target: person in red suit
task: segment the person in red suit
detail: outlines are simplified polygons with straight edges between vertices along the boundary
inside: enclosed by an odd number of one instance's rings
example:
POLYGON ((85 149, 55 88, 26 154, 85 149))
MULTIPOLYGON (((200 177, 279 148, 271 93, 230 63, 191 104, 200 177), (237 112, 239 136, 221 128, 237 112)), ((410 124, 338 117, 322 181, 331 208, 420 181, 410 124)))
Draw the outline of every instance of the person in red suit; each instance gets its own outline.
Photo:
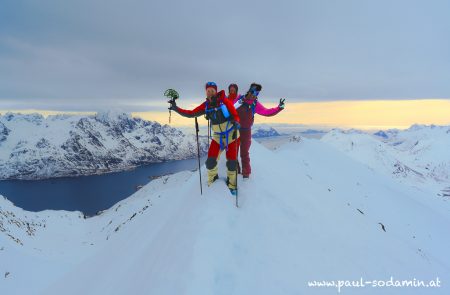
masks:
POLYGON ((213 132, 211 141, 208 152, 208 157, 205 163, 208 173, 208 186, 218 179, 218 172, 217 161, 222 151, 226 150, 227 183, 228 187, 233 195, 237 195, 237 150, 239 143, 239 117, 236 110, 233 105, 233 102, 226 97, 224 90, 217 92, 217 85, 213 82, 209 82, 205 84, 206 98, 204 102, 192 110, 183 109, 177 106, 175 100, 169 101, 171 104, 170 109, 185 117, 192 118, 205 115, 206 119, 210 121, 211 128, 213 132))

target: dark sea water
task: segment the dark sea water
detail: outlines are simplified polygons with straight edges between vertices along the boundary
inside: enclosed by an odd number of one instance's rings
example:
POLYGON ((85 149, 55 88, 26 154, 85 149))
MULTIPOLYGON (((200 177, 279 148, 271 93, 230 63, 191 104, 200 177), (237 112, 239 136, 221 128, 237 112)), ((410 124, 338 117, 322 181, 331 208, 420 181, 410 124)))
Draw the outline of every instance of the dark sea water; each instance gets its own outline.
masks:
MULTIPOLYGON (((80 211, 89 216, 93 215, 100 210, 104 210, 109 208, 119 201, 124 199, 134 193, 139 185, 144 185, 151 181, 152 176, 159 176, 174 173, 185 170, 193 170, 199 167, 196 159, 183 160, 152 164, 139 167, 133 170, 100 175, 58 178, 42 180, 8 180, 0 181, 0 195, 2 195, 11 201, 17 206, 29 211, 39 211, 48 209, 57 210, 80 211)), ((202 165, 205 159, 201 159, 202 165)))

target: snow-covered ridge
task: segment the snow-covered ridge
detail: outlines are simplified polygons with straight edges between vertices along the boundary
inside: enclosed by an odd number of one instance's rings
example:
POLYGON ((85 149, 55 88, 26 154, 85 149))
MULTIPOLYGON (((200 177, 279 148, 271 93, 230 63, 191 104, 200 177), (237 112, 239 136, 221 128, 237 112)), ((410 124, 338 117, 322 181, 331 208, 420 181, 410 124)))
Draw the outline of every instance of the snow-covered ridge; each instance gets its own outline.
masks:
MULTIPOLYGON (((446 254, 450 246, 449 225, 449 203, 387 177, 321 141, 303 139, 285 145, 275 152, 269 151, 256 142, 252 146, 253 175, 249 181, 240 181, 240 208, 236 208, 223 180, 224 175, 210 187, 204 186, 203 197, 199 195, 198 172, 182 172, 152 181, 132 196, 98 215, 86 219, 78 212, 52 211, 26 212, 0 197, 0 255, 0 294, 6 294, 199 294, 320 294, 337 293, 332 288, 310 289, 306 282, 313 280, 359 280, 361 276, 368 280, 405 279, 431 280, 438 276, 443 283, 441 288, 433 290, 435 294, 448 294, 450 274, 450 256, 446 254)), ((395 288, 380 290, 385 294, 424 294, 430 289, 395 288)), ((356 289, 360 294, 379 294, 380 288, 356 289)), ((222 157, 219 172, 223 174, 225 162, 222 157)), ((345 289, 346 293, 354 293, 355 289, 345 289)))
POLYGON ((427 187, 437 194, 444 188, 450 186, 450 126, 422 125, 416 124, 405 130, 392 129, 383 131, 381 130, 373 134, 357 130, 346 130, 334 129, 327 133, 321 140, 345 153, 355 159, 384 174, 390 175, 400 181, 422 188, 427 187))
MULTIPOLYGON (((195 138, 167 125, 132 117, 124 113, 102 112, 92 116, 66 115, 53 115, 45 118, 39 114, 24 114, 10 113, 0 116, 0 179, 34 179, 67 176, 73 176, 95 174, 122 170, 149 163, 190 158, 196 157, 197 148, 195 138)), ((201 142, 201 153, 207 152, 207 141, 202 137, 201 142)))

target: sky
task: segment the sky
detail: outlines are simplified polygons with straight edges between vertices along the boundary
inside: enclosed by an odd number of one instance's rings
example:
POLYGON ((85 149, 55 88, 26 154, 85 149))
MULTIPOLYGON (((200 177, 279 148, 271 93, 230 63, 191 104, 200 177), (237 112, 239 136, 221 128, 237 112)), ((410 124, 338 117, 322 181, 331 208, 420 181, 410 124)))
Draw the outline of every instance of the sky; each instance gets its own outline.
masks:
MULTIPOLYGON (((5 0, 0 3, 0 110, 31 109, 65 111, 95 111, 107 108, 119 108, 129 112, 162 112, 166 110, 165 100, 162 94, 166 88, 177 88, 181 96, 179 103, 187 107, 204 99, 204 82, 216 81, 222 89, 230 83, 237 82, 242 93, 254 81, 263 84, 261 99, 274 106, 281 96, 287 99, 287 107, 305 109, 308 104, 315 103, 321 105, 325 113, 334 111, 334 103, 347 104, 350 109, 364 101, 376 102, 381 109, 387 100, 414 104, 411 100, 429 100, 432 106, 438 98, 444 108, 450 98, 450 32, 450 1, 381 0, 375 1, 344 0, 276 1, 93 1, 5 0)), ((291 117, 282 120, 290 121, 301 113, 293 113, 291 117)), ((428 118, 436 118, 435 113, 429 113, 428 118)))

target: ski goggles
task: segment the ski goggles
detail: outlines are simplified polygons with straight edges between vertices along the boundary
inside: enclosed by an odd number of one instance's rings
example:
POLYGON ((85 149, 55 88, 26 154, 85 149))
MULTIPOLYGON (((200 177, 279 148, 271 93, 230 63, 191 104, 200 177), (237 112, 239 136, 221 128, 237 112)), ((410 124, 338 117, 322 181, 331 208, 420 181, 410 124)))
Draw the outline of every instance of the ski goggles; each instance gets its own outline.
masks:
POLYGON ((213 87, 217 87, 217 84, 214 82, 207 82, 205 86, 208 87, 212 86, 213 87))
POLYGON ((251 88, 250 91, 250 93, 254 96, 258 96, 259 94, 259 90, 258 92, 255 88, 251 88))

